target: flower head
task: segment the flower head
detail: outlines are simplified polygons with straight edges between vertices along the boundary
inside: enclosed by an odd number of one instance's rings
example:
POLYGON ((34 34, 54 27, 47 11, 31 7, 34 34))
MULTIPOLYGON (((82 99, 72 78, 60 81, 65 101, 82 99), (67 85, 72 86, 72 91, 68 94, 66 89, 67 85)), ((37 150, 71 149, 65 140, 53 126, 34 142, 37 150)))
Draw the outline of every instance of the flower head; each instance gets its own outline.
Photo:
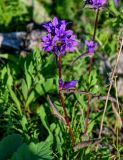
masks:
POLYGON ((42 38, 42 44, 44 51, 48 51, 46 52, 52 51, 58 56, 62 54, 65 54, 65 52, 73 52, 78 43, 76 42, 76 38, 74 34, 73 36, 73 31, 71 30, 67 30, 66 28, 67 24, 65 20, 60 20, 56 17, 54 17, 53 20, 44 24, 43 25, 44 28, 48 31, 48 35, 43 37, 42 38))
POLYGON ((106 5, 106 1, 108 0, 86 0, 85 3, 86 4, 90 5, 94 8, 96 9, 102 7, 105 3, 106 5))
POLYGON ((89 40, 90 41, 86 40, 85 43, 87 47, 87 50, 89 54, 93 54, 95 49, 97 45, 97 43, 93 42, 95 41, 89 40))
POLYGON ((48 32, 54 34, 52 33, 56 33, 55 32, 56 27, 57 29, 64 28, 65 30, 67 23, 65 20, 60 20, 56 17, 54 17, 52 21, 47 22, 42 25, 48 32))
POLYGON ((63 82, 62 78, 61 80, 60 78, 58 82, 59 84, 59 90, 64 90, 69 89, 75 87, 75 85, 76 85, 78 81, 76 80, 72 80, 67 82, 63 82))

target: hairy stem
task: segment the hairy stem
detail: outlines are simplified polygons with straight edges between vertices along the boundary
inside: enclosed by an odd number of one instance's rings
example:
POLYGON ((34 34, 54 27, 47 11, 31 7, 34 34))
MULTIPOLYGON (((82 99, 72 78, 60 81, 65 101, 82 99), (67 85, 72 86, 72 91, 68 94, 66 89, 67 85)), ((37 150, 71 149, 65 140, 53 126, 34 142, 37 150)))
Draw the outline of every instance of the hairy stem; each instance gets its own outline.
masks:
POLYGON ((63 97, 61 92, 59 90, 59 97, 64 111, 66 123, 69 129, 69 131, 71 138, 72 142, 72 146, 74 146, 74 138, 71 127, 70 128, 70 123, 69 119, 66 108, 63 97))
MULTIPOLYGON (((62 95, 62 93, 59 89, 59 98, 60 100, 64 111, 66 123, 69 129, 70 136, 72 141, 72 145, 73 147, 75 143, 74 142, 74 138, 71 127, 70 126, 70 122, 67 112, 65 104, 64 99, 62 95)), ((62 77, 62 59, 61 54, 58 59, 58 69, 59 79, 63 78, 62 77)))

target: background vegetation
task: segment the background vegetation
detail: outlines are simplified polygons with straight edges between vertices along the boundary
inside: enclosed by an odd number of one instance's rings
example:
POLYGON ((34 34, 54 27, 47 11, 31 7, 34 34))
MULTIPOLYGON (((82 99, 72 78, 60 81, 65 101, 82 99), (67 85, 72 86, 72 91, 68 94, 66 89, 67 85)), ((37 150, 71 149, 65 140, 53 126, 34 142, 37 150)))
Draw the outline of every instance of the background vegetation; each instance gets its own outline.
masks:
MULTIPOLYGON (((98 138, 99 131, 105 100, 98 100, 92 99, 89 119, 88 134, 84 135, 86 111, 88 106, 87 95, 79 94, 65 94, 64 96, 67 109, 71 122, 71 124, 76 144, 81 143, 82 145, 80 149, 73 151, 71 144, 67 127, 52 114, 52 110, 47 99, 47 95, 51 95, 50 96, 59 112, 64 116, 64 113, 58 97, 57 84, 58 79, 57 68, 53 53, 45 53, 36 47, 23 57, 19 51, 16 55, 11 53, 0 53, 0 136, 0 160, 48 160, 52 159, 61 160, 72 160, 76 159, 83 160, 94 160, 123 159, 123 137, 122 133, 123 129, 119 123, 122 123, 123 109, 123 91, 117 94, 117 85, 120 77, 116 75, 110 95, 117 100, 116 108, 118 115, 112 110, 112 102, 109 102, 104 120, 104 125, 101 139, 97 146, 95 143, 98 138)), ((92 71, 89 77, 88 70, 89 58, 81 59, 76 62, 73 66, 70 65, 73 59, 85 51, 84 43, 86 39, 91 39, 93 32, 95 16, 95 10, 83 6, 85 1, 79 0, 28 0, 0 0, 0 33, 26 31, 29 23, 33 22, 39 25, 45 21, 49 20, 55 16, 70 21, 68 28, 72 28, 77 36, 79 43, 79 49, 72 53, 65 54, 63 58, 63 71, 65 80, 78 79, 77 89, 91 92, 92 94, 106 96, 110 82, 110 74, 115 63, 116 55, 119 49, 121 33, 123 28, 123 2, 120 0, 120 5, 117 9, 113 0, 108 1, 109 4, 104 8, 101 11, 98 24, 98 30, 96 36, 98 47, 94 56, 94 61, 92 71), (106 67, 107 62, 110 66, 106 67)), ((41 27, 41 32, 43 32, 41 27)))

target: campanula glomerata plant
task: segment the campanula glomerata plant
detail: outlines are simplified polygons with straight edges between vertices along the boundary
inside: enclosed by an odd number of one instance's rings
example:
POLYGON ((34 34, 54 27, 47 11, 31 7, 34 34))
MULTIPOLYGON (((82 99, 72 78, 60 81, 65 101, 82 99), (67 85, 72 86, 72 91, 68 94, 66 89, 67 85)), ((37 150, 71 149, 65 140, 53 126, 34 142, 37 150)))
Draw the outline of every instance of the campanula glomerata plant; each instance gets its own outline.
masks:
POLYGON ((123 154, 123 86, 123 73, 122 69, 123 59, 122 55, 123 39, 123 1, 121 0, 36 0, 27 2, 23 0, 0 0, 0 160, 93 160, 122 160, 123 154), (11 48, 14 44, 15 49, 11 48))

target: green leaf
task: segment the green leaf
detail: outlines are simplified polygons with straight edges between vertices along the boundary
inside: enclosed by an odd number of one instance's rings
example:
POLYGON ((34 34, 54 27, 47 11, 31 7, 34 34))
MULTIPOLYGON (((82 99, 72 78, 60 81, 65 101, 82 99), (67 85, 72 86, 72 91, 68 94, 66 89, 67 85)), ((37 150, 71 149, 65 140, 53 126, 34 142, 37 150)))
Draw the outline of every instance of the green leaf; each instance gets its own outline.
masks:
POLYGON ((18 56, 17 56, 10 54, 0 54, 0 58, 2 58, 10 60, 14 62, 14 63, 18 61, 18 56))
POLYGON ((12 76, 10 72, 11 72, 9 66, 7 66, 7 75, 8 73, 7 77, 8 75, 7 84, 8 86, 12 86, 13 82, 13 80, 12 76))
POLYGON ((24 99, 27 100, 28 92, 28 88, 26 83, 24 79, 22 81, 22 86, 21 86, 24 99))
POLYGON ((89 122, 88 131, 88 133, 92 133, 92 129, 94 128, 95 122, 93 120, 90 124, 89 122))
POLYGON ((84 96, 79 94, 76 94, 76 97, 79 102, 82 106, 84 109, 86 107, 86 103, 84 99, 84 96))
POLYGON ((0 78, 3 79, 4 79, 7 73, 7 70, 6 65, 1 71, 1 73, 0 78))
POLYGON ((119 14, 120 14, 116 8, 115 4, 114 6, 114 1, 112 0, 113 1, 110 0, 109 3, 110 8, 112 12, 114 12, 117 17, 119 14))
POLYGON ((43 84, 41 84, 40 82, 36 84, 35 89, 35 90, 39 95, 40 96, 44 94, 45 94, 45 90, 43 86, 43 84))
POLYGON ((22 118, 20 121, 21 125, 22 125, 23 131, 27 131, 28 122, 26 116, 24 114, 22 118))
POLYGON ((22 112, 21 108, 20 103, 16 95, 13 90, 12 90, 10 86, 8 86, 9 92, 13 101, 14 101, 17 106, 18 110, 22 116, 22 112))
POLYGON ((44 85, 46 92, 47 92, 53 89, 53 78, 49 78, 51 79, 47 79, 47 80, 44 84, 44 85))
POLYGON ((63 154, 63 151, 62 146, 64 142, 63 136, 61 130, 60 126, 57 125, 55 131, 56 144, 57 148, 58 151, 62 158, 63 154))
POLYGON ((21 135, 17 134, 14 134, 10 135, 2 139, 4 140, 0 141, 0 160, 8 160, 12 155, 15 151, 17 151, 18 148, 22 145, 23 141, 23 139, 21 135))
POLYGON ((37 111, 37 113, 39 116, 42 122, 42 123, 47 130, 49 134, 49 135, 46 141, 50 142, 48 143, 53 143, 53 137, 52 133, 50 129, 50 124, 49 126, 48 122, 45 110, 43 106, 40 106, 37 111))
POLYGON ((25 108, 26 106, 26 108, 29 107, 30 103, 34 102, 32 101, 35 100, 35 91, 32 91, 29 96, 26 102, 25 108))
POLYGON ((52 159, 51 154, 52 152, 48 143, 44 142, 41 142, 36 144, 32 143, 28 144, 30 145, 24 144, 22 145, 13 156, 11 159, 12 160, 50 160, 52 159))
POLYGON ((28 91, 31 87, 32 83, 32 78, 29 72, 28 73, 27 64, 25 62, 24 67, 25 71, 26 81, 28 87, 28 91))

